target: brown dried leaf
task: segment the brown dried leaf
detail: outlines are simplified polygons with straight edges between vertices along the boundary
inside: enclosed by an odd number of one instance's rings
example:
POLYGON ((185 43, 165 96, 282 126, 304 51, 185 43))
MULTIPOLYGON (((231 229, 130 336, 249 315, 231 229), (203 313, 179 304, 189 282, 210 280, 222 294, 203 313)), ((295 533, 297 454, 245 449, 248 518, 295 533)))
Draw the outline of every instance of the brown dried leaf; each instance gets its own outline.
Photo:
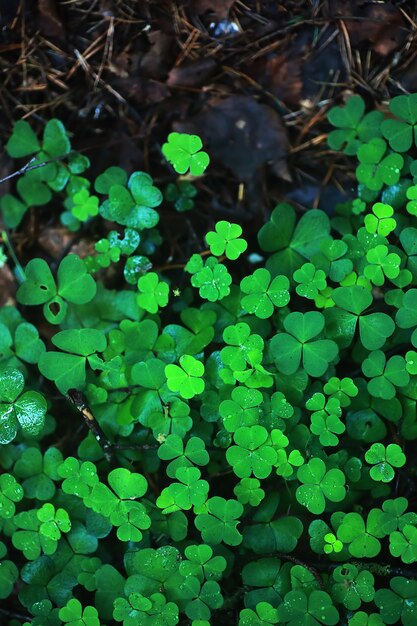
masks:
POLYGON ((202 85, 205 81, 211 77, 217 68, 217 64, 213 58, 209 58, 185 63, 178 67, 174 67, 169 73, 166 83, 169 87, 194 87, 202 85))
POLYGON ((237 95, 222 99, 212 99, 203 111, 187 122, 176 123, 174 127, 176 131, 194 133, 203 137, 207 143, 209 153, 227 167, 233 171, 238 180, 243 181, 251 179, 259 167, 267 163, 271 165, 277 176, 288 179, 289 174, 286 164, 286 159, 288 151, 288 140, 285 128, 277 112, 268 106, 258 103, 253 97, 237 95))

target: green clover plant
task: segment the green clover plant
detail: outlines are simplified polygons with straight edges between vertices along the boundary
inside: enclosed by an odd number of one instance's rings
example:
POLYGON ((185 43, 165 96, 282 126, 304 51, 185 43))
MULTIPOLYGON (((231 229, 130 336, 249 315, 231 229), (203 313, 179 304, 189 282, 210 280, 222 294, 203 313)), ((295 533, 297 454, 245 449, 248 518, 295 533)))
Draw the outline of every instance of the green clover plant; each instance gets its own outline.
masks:
MULTIPOLYGON (((12 296, 0 310, 0 613, 9 626, 92 626, 120 624, 124 626, 220 626, 415 625, 417 618, 417 536, 415 443, 417 439, 417 95, 403 94, 369 112, 358 94, 328 111, 328 142, 336 168, 351 168, 347 201, 325 209, 300 210, 283 201, 268 216, 257 215, 258 233, 221 210, 218 217, 198 209, 197 195, 210 189, 211 171, 201 179, 210 162, 198 136, 173 132, 162 146, 165 193, 147 172, 125 170, 116 164, 88 178, 89 160, 71 148, 67 131, 59 120, 18 121, 5 148, 12 159, 34 159, 35 169, 24 164, 0 201, 1 216, 8 231, 1 238, 7 254, 0 261, 16 271, 16 301, 12 296), (32 248, 14 244, 27 238, 26 210, 52 206, 47 220, 77 246, 58 254, 48 249, 31 259, 32 248)), ((31 213, 39 231, 46 226, 44 209, 31 213)))

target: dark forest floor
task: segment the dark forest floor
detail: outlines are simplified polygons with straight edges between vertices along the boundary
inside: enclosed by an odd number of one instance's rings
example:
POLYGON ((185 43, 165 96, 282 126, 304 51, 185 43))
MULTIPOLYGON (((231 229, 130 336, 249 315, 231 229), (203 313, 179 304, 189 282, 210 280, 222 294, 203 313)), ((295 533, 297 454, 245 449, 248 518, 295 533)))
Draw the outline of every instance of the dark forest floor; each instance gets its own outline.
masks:
MULTIPOLYGON (((110 165, 149 172, 162 188, 173 176, 159 148, 171 130, 200 134, 212 159, 208 173, 195 182, 199 191, 197 209, 189 214, 160 216, 162 236, 189 236, 189 219, 199 234, 220 218, 236 221, 255 234, 276 202, 288 198, 302 210, 318 206, 330 212, 335 202, 344 200, 354 191, 353 162, 328 150, 326 139, 329 128, 325 113, 355 92, 363 96, 370 108, 385 108, 391 96, 417 90, 417 8, 415 2, 379 2, 332 0, 271 1, 211 0, 157 1, 111 0, 0 0, 0 140, 4 145, 16 120, 27 119, 39 130, 46 120, 60 118, 71 133, 74 148, 87 154, 92 162, 92 177, 110 165)), ((50 251, 53 242, 61 239, 59 220, 39 225, 37 215, 30 211, 15 237, 15 244, 25 257, 24 244, 50 251)), ((0 178, 17 168, 3 151, 0 156, 0 178)), ((13 181, 1 186, 1 194, 13 188, 13 181)), ((8 280, 4 273, 0 280, 4 292, 8 280)))

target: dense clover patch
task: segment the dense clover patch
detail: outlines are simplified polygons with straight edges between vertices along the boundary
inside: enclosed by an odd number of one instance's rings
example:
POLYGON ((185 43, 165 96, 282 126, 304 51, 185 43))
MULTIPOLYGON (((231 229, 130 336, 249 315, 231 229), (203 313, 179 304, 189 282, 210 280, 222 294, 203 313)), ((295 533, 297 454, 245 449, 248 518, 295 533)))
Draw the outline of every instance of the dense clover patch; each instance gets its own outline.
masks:
MULTIPOLYGON (((192 210, 196 188, 180 178, 163 195, 148 174, 110 167, 92 183, 83 176, 89 161, 72 150, 66 131, 57 119, 46 124, 41 141, 25 120, 17 123, 6 148, 11 156, 49 162, 20 176, 16 196, 7 193, 0 202, 3 218, 9 229, 18 227, 28 207, 47 205, 56 193, 64 209, 59 219, 72 232, 95 222, 94 233, 99 232, 102 218, 111 224, 88 258, 67 254, 56 267, 45 259, 29 259, 17 295, 17 305, 0 309, 0 616, 8 626, 111 626, 231 625, 248 626, 370 626, 417 623, 417 536, 415 443, 417 439, 417 94, 392 99, 389 113, 369 112, 358 95, 329 111, 329 146, 357 159, 357 195, 328 215, 316 208, 298 216, 291 204, 279 203, 257 236, 263 264, 242 277, 235 261, 252 259, 241 226, 222 219, 204 237, 209 249, 183 260, 184 293, 175 285, 172 272, 158 271, 151 259, 160 243, 158 206, 171 201, 179 211, 192 210), (119 291, 106 288, 106 271, 117 267, 126 281, 119 291), (41 305, 44 319, 38 329, 24 317, 41 305), (79 410, 62 407, 68 394, 79 410), (82 413, 92 432, 82 430, 82 413)), ((200 177, 210 162, 199 137, 172 132, 161 150, 177 173, 200 177)))

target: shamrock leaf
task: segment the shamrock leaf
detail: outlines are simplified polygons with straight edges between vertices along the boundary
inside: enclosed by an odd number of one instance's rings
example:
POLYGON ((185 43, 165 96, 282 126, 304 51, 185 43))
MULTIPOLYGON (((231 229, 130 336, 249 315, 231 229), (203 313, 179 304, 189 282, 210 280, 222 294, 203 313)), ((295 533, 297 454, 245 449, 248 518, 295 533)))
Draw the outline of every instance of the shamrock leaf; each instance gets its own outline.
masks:
POLYGON ((271 215, 270 221, 261 228, 258 234, 258 240, 262 250, 275 253, 268 258, 266 265, 272 276, 284 275, 291 279, 295 270, 319 251, 321 242, 329 236, 330 224, 327 215, 322 211, 313 209, 305 213, 296 224, 296 215, 292 206, 282 202, 276 206, 271 215))
POLYGON ((372 234, 376 233, 385 237, 387 237, 397 226, 396 220, 392 216, 394 215, 394 211, 392 207, 383 203, 379 202, 373 205, 371 214, 365 216, 365 227, 368 232, 372 234))
MULTIPOLYGON (((215 257, 209 257, 206 261, 204 267, 194 273, 191 279, 191 284, 195 287, 199 288, 199 293, 202 298, 214 302, 222 299, 230 294, 230 286, 232 282, 232 278, 223 264, 219 263, 215 257)), ((193 271, 187 264, 186 271, 193 271)))
POLYGON ((168 135, 168 142, 163 144, 162 149, 163 154, 172 165, 177 173, 184 174, 189 170, 193 176, 201 176, 209 164, 210 160, 208 154, 201 150, 202 146, 202 140, 196 135, 192 135, 184 133, 173 132, 168 135))
POLYGON ((333 502, 339 502, 343 500, 346 493, 345 484, 345 476, 341 470, 337 469, 331 469, 327 471, 325 463, 320 458, 314 458, 297 470, 297 478, 303 484, 296 489, 296 499, 311 512, 317 515, 322 513, 325 509, 326 504, 325 498, 333 502))
POLYGON ((98 613, 95 607, 89 606, 83 608, 80 602, 77 599, 73 598, 66 603, 66 605, 59 610, 59 618, 69 626, 100 626, 100 622, 98 617, 98 613))
POLYGON ((234 224, 223 220, 216 223, 215 227, 215 231, 208 232, 206 236, 206 240, 209 245, 211 253, 216 256, 220 256, 224 253, 228 259, 235 260, 247 249, 247 242, 243 239, 241 239, 242 229, 238 224, 234 224))
POLYGON ((137 285, 140 293, 137 297, 137 302, 142 308, 151 313, 157 313, 159 307, 167 306, 169 294, 169 286, 164 282, 159 280, 158 275, 154 272, 150 272, 139 278, 137 285))
POLYGON ((172 391, 180 393, 182 398, 189 399, 203 392, 205 387, 205 383, 202 379, 205 369, 203 364, 192 356, 184 355, 179 360, 179 366, 170 364, 165 367, 165 374, 167 378, 167 386, 172 391))
POLYGON ((263 268, 259 268, 250 276, 244 277, 240 284, 241 292, 248 295, 242 297, 241 304, 245 311, 252 313, 261 319, 265 319, 272 316, 274 310, 274 306, 281 308, 286 306, 290 300, 289 290, 290 284, 287 276, 278 276, 271 280, 271 275, 269 271, 263 268))
POLYGON ((203 540, 208 543, 216 545, 223 541, 226 545, 234 546, 239 545, 242 541, 242 537, 237 528, 239 522, 239 518, 243 512, 243 505, 235 500, 226 500, 220 497, 216 496, 207 500, 207 513, 198 514, 195 519, 195 526, 201 532, 203 540))
POLYGON ((401 95, 390 100, 390 110, 397 119, 387 119, 383 121, 381 127, 383 135, 389 142, 391 148, 399 152, 405 152, 410 149, 413 143, 417 145, 416 133, 417 123, 417 94, 401 95))
POLYGON ((370 353, 368 357, 362 362, 362 372, 370 379, 367 385, 368 390, 371 395, 377 398, 381 398, 388 401, 396 396, 396 387, 403 387, 407 385, 410 379, 409 375, 406 368, 405 358, 396 354, 387 361, 385 355, 381 350, 377 350, 370 353))
POLYGON ((385 343, 387 338, 393 334, 395 329, 395 323, 388 314, 378 312, 366 314, 365 313, 372 303, 372 295, 365 287, 358 285, 353 285, 333 289, 332 298, 337 306, 332 309, 326 310, 323 314, 326 320, 326 331, 328 336, 337 341, 340 347, 347 347, 352 341, 357 327, 359 327, 359 337, 363 346, 368 350, 375 350, 381 348, 385 343))
POLYGON ((272 472, 272 467, 277 459, 277 454, 273 447, 268 444, 268 431, 263 427, 258 425, 254 425, 249 427, 245 426, 238 428, 234 434, 234 441, 237 445, 229 447, 226 453, 226 459, 231 464, 236 475, 240 478, 248 477, 252 474, 258 478, 265 478, 272 472))
POLYGON ((26 436, 34 436, 40 433, 44 425, 47 406, 46 401, 40 393, 33 391, 22 392, 24 388, 24 379, 23 375, 19 370, 11 368, 7 368, 0 371, 0 444, 7 444, 14 440, 20 427, 26 436))
POLYGON ((326 592, 315 590, 308 596, 301 590, 294 590, 289 592, 285 595, 283 603, 278 606, 278 613, 279 619, 291 625, 303 624, 307 624, 312 626, 316 624, 325 624, 331 626, 336 625, 339 621, 339 614, 336 608, 332 604, 331 598, 326 592))
POLYGON ((360 144, 370 140, 380 134, 380 128, 383 115, 381 111, 373 111, 364 115, 365 109, 365 104, 363 99, 357 95, 353 95, 342 107, 332 107, 327 114, 328 121, 337 129, 330 132, 328 138, 328 143, 331 149, 339 151, 343 148, 343 152, 350 156, 355 155, 360 144))
POLYGON ((392 467, 401 467, 406 463, 406 458, 400 447, 396 444, 390 444, 386 447, 380 443, 374 443, 371 447, 365 454, 365 459, 368 463, 373 465, 370 471, 370 475, 373 480, 385 482, 389 482, 394 479, 395 473, 392 467))
POLYGON ((43 311, 46 319, 53 324, 60 324, 66 316, 67 310, 67 303, 82 304, 92 301, 96 293, 96 284, 94 280, 87 272, 84 261, 74 254, 65 256, 59 266, 57 274, 57 286, 48 265, 43 259, 31 259, 25 269, 26 281, 18 288, 17 297, 19 302, 26 305, 33 305, 44 304, 43 311))
POLYGON ((374 137, 369 142, 359 146, 357 155, 360 162, 356 170, 356 176, 359 182, 364 184, 370 189, 374 191, 379 191, 385 185, 394 185, 398 183, 404 163, 403 157, 396 153, 385 156, 387 145, 385 141, 378 137, 374 137))
POLYGON ((294 374, 302 363, 305 370, 310 376, 319 377, 323 375, 331 362, 335 359, 338 353, 338 347, 333 341, 325 339, 312 340, 320 334, 324 327, 324 318, 322 314, 315 311, 304 313, 294 312, 287 315, 284 320, 284 327, 287 333, 277 333, 270 342, 270 350, 278 369, 286 375, 294 374))
POLYGON ((413 526, 406 524, 403 528, 401 532, 397 531, 390 533, 390 551, 393 556, 400 557, 403 562, 407 564, 417 562, 417 528, 413 526))
POLYGON ((54 381, 61 393, 66 393, 70 388, 79 389, 84 387, 86 378, 86 362, 97 352, 103 352, 106 347, 106 337, 102 331, 91 328, 82 328, 80 329, 71 329, 58 332, 52 338, 52 343, 64 352, 46 352, 41 355, 38 366, 41 373, 48 379, 54 381))
POLYGON ((294 272, 293 277, 296 282, 301 283, 295 288, 298 295, 305 297, 309 299, 313 299, 317 296, 319 292, 325 289, 327 285, 325 273, 322 269, 316 269, 312 263, 304 263, 299 269, 294 272))
POLYGON ((20 502, 24 496, 24 492, 22 487, 16 480, 14 476, 8 473, 3 473, 0 477, 0 518, 9 519, 13 517, 15 513, 15 503, 20 502))

